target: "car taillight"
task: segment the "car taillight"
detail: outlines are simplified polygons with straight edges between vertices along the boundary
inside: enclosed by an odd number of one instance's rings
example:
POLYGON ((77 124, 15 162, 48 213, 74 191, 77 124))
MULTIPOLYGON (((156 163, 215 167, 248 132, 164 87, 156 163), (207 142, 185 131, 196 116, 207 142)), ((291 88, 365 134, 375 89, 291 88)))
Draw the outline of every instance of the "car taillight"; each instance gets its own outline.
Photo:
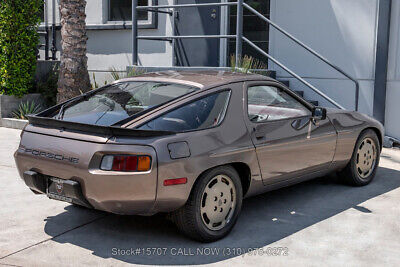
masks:
POLYGON ((107 155, 103 157, 100 168, 102 170, 110 171, 127 172, 142 172, 150 170, 151 166, 151 156, 147 156, 117 155, 107 155))

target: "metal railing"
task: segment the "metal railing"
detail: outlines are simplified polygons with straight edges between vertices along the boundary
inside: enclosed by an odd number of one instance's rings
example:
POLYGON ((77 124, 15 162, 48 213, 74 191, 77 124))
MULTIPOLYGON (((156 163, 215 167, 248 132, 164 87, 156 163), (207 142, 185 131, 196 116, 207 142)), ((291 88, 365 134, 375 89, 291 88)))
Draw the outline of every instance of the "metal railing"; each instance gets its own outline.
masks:
POLYGON ((244 2, 243 5, 245 7, 254 14, 266 22, 280 32, 301 46, 309 52, 324 62, 349 79, 355 83, 355 110, 358 110, 359 100, 359 82, 354 78, 339 67, 334 64, 324 57, 308 46, 289 33, 283 29, 281 27, 264 16, 256 10, 244 2))
POLYGON ((59 28, 56 24, 56 4, 55 0, 52 0, 52 22, 50 27, 48 22, 49 18, 48 3, 49 0, 45 0, 44 3, 44 31, 38 31, 39 36, 43 36, 45 40, 45 43, 38 46, 40 48, 44 47, 44 52, 45 60, 57 60, 57 31, 60 27, 59 28), (50 46, 50 32, 51 34, 51 40, 52 38, 51 49, 50 46), (51 53, 51 58, 50 55, 50 51, 51 53))
POLYGON ((324 62, 331 67, 355 83, 355 109, 357 112, 359 105, 359 91, 360 89, 358 81, 339 67, 299 40, 275 23, 241 0, 237 0, 237 2, 213 3, 191 4, 169 5, 147 6, 138 6, 138 0, 132 0, 132 62, 134 66, 138 66, 138 39, 150 40, 173 41, 177 39, 209 38, 228 39, 236 39, 236 49, 235 53, 236 63, 238 67, 242 53, 243 43, 244 42, 248 44, 261 54, 266 57, 291 75, 306 86, 336 107, 344 110, 345 108, 290 69, 245 37, 243 35, 243 8, 245 8, 286 36, 293 41, 324 62), (168 13, 171 17, 175 12, 161 11, 160 9, 188 8, 210 6, 237 6, 237 20, 236 35, 207 35, 171 36, 138 36, 138 21, 137 10, 146 10, 154 12, 168 13))

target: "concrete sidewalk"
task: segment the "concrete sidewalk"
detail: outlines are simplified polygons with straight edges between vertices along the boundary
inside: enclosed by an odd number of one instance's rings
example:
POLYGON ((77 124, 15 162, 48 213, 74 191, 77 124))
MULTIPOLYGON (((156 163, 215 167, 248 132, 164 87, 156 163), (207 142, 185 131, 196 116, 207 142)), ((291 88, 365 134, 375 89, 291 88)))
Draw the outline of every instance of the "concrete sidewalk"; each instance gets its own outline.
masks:
POLYGON ((25 185, 18 175, 13 158, 13 153, 18 145, 20 131, 0 127, 0 229, 0 264, 23 266, 30 265, 39 266, 101 265, 150 264, 196 264, 286 266, 290 265, 302 266, 336 265, 346 266, 377 265, 400 266, 400 150, 384 150, 376 179, 369 186, 360 188, 350 187, 336 183, 333 178, 325 177, 248 199, 244 201, 242 214, 232 233, 226 239, 210 244, 201 244, 187 239, 178 233, 174 225, 160 215, 150 217, 128 216, 118 216, 72 206, 66 203, 50 200, 45 195, 34 195, 25 185), (268 256, 276 247, 281 247, 289 256, 268 256), (242 253, 254 248, 263 248, 264 255, 259 250, 256 256, 242 253))

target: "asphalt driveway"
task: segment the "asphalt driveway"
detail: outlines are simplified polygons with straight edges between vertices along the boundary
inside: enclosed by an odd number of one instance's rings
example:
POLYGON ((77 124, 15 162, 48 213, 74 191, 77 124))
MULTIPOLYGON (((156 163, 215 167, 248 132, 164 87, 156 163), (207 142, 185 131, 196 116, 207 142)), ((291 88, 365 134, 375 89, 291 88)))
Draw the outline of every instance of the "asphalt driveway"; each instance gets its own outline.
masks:
POLYGON ((245 200, 242 213, 235 228, 227 238, 212 244, 201 244, 187 239, 178 233, 173 224, 160 215, 150 217, 128 216, 119 216, 72 206, 66 203, 50 200, 45 195, 34 195, 24 184, 18 175, 13 158, 13 153, 18 145, 20 131, 0 127, 0 264, 21 266, 32 265, 111 265, 115 266, 129 264, 178 264, 271 265, 278 266, 297 265, 340 265, 345 266, 378 265, 400 266, 400 150, 384 150, 376 179, 369 186, 360 188, 349 187, 336 182, 334 177, 325 177, 245 200), (263 249, 244 254, 250 249, 263 249))

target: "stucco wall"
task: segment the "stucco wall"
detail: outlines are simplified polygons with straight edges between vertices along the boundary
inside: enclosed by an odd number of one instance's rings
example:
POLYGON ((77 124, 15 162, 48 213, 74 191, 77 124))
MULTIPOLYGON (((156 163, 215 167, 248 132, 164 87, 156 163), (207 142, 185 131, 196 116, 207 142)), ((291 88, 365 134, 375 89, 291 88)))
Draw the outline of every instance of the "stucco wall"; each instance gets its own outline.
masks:
MULTIPOLYGON (((378 0, 303 0, 299 1, 289 0, 271 0, 271 19, 277 23, 325 57, 359 80, 361 86, 360 99, 360 111, 372 115, 373 109, 373 100, 375 53, 378 0)), ((273 29, 270 36, 271 40, 270 50, 272 55, 319 88, 329 96, 348 109, 354 109, 355 95, 355 88, 353 83, 303 49, 273 29)), ((322 103, 326 102, 295 80, 290 80, 296 89, 304 89, 306 98, 318 100, 322 103)), ((272 65, 278 72, 278 77, 290 77, 287 73, 276 66, 272 65)))
POLYGON ((400 70, 400 4, 400 0, 392 0, 391 28, 390 33, 389 51, 388 74, 387 92, 386 105, 386 114, 385 127, 388 135, 400 139, 400 70))
MULTIPOLYGON (((88 68, 92 79, 95 72, 96 81, 101 85, 106 81, 112 81, 111 77, 109 73, 110 68, 114 68, 120 70, 125 70, 127 66, 132 65, 132 58, 131 54, 132 48, 131 33, 131 29, 119 30, 94 30, 93 26, 107 23, 108 13, 108 0, 88 0, 87 7, 87 23, 89 27, 88 34, 88 68)), ((172 66, 172 45, 168 42, 139 40, 139 61, 142 65, 151 66, 172 66)), ((159 14, 158 19, 158 25, 156 29, 139 29, 139 35, 148 35, 163 36, 172 34, 171 17, 165 14, 159 14)), ((158 4, 172 4, 174 0, 160 0, 158 4)))
MULTIPOLYGON (((99 85, 103 85, 105 81, 111 82, 112 78, 109 71, 112 67, 123 72, 127 66, 132 65, 132 59, 131 52, 132 48, 131 33, 131 22, 126 22, 129 29, 123 29, 123 23, 108 22, 108 0, 87 0, 86 12, 87 16, 86 22, 88 27, 87 33, 88 37, 87 49, 88 65, 90 76, 93 83, 93 72, 95 75, 96 81, 99 85), (113 25, 121 29, 106 28, 113 25)), ((168 42, 139 40, 139 62, 144 65, 149 66, 172 66, 172 45, 168 42)), ((159 14, 157 22, 157 27, 152 29, 139 29, 139 35, 148 35, 163 36, 172 34, 171 17, 165 14, 159 14)), ((173 0, 159 0, 159 5, 173 4, 173 0)), ((51 11, 51 1, 49 1, 49 24, 52 20, 51 11)), ((42 49, 40 52, 41 58, 44 58, 44 53, 42 49)), ((57 6, 57 23, 59 23, 58 8, 57 6)), ((59 50, 60 34, 57 38, 59 50)), ((41 42, 44 43, 43 37, 41 42)), ((59 53, 57 55, 59 59, 59 53)))

